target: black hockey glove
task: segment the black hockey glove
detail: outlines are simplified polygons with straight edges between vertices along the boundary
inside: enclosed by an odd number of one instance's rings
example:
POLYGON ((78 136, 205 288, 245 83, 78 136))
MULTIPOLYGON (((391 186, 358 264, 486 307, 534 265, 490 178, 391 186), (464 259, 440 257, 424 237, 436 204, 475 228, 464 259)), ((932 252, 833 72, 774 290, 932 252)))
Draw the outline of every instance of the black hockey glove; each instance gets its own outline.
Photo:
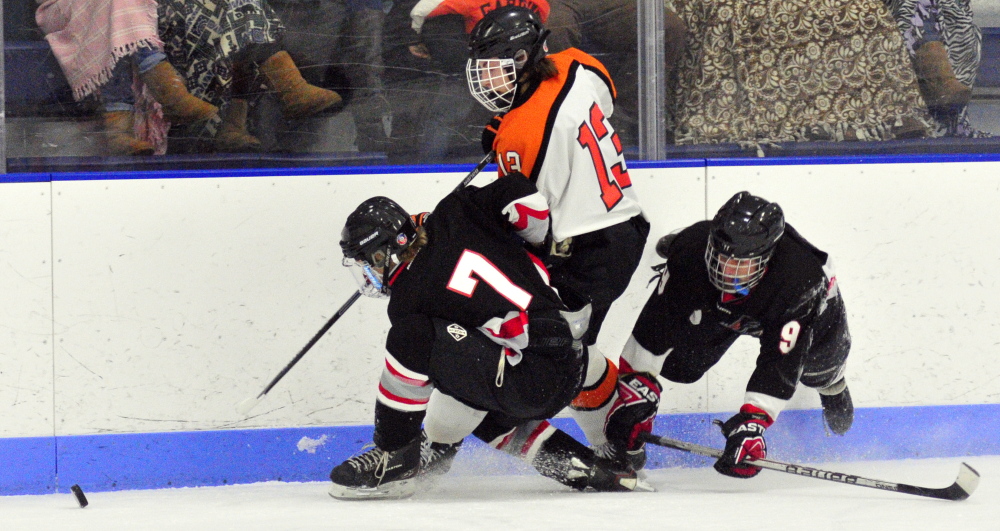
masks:
POLYGON ((639 372, 620 375, 617 386, 617 395, 608 413, 605 423, 605 435, 618 457, 625 452, 640 450, 644 443, 638 439, 640 433, 650 433, 658 410, 659 400, 662 388, 656 377, 648 373, 639 372))
POLYGON ((727 438, 723 455, 714 463, 714 468, 721 474, 738 478, 750 478, 756 476, 762 468, 745 463, 740 463, 745 459, 750 460, 766 458, 766 445, 763 435, 765 431, 773 422, 769 416, 764 411, 746 403, 738 413, 725 422, 715 421, 721 428, 723 436, 727 438))
POLYGON ((529 328, 529 338, 527 349, 534 354, 557 360, 571 357, 578 358, 583 354, 574 344, 574 340, 570 326, 562 315, 555 310, 530 311, 528 324, 529 328))
POLYGON ((481 139, 481 143, 484 155, 492 152, 495 140, 503 118, 504 114, 500 114, 494 116, 484 128, 481 139))

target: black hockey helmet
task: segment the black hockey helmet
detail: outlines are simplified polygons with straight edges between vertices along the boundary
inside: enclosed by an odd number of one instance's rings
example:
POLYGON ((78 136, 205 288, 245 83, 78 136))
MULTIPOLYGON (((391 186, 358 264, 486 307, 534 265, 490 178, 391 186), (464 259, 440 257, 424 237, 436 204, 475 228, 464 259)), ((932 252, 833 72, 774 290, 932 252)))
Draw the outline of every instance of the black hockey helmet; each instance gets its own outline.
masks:
POLYGON ((708 243, 705 258, 710 280, 716 288, 729 293, 745 294, 759 282, 778 242, 784 234, 785 226, 783 212, 780 206, 744 191, 736 194, 721 208, 710 223, 708 243))
POLYGON ((349 215, 342 231, 340 245, 344 254, 344 265, 350 267, 354 271, 360 268, 360 275, 355 275, 364 294, 369 296, 384 297, 389 295, 389 286, 385 280, 401 262, 399 255, 413 242, 416 236, 416 227, 408 213, 396 202, 386 197, 378 196, 364 201, 349 215))
POLYGON ((523 6, 507 5, 487 13, 471 30, 469 42, 469 60, 466 68, 470 92, 482 105, 495 112, 506 112, 512 105, 518 78, 525 69, 530 69, 544 57, 547 51, 545 40, 549 33, 536 12, 523 6))

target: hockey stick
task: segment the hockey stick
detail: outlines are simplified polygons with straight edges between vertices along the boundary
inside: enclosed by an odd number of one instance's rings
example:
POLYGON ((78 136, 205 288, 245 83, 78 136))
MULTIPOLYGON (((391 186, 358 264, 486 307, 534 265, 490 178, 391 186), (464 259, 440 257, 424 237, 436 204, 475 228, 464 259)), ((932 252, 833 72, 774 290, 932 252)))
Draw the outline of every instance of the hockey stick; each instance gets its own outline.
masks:
MULTIPOLYGON (((746 463, 766 469, 841 483, 940 499, 957 501, 967 499, 977 488, 980 478, 978 472, 965 463, 961 464, 956 482, 946 488, 929 488, 868 478, 766 459, 757 459, 746 463)), ((722 451, 709 447, 642 432, 640 440, 656 445, 718 459, 722 455, 722 451)))
POLYGON ((462 181, 453 191, 457 191, 467 186, 487 165, 493 161, 495 152, 490 151, 477 165, 462 181))
MULTIPOLYGON (((347 311, 358 299, 363 294, 357 290, 299 352, 258 395, 244 399, 237 406, 237 411, 245 417, 263 398, 305 355, 347 311)), ((490 152, 482 160, 463 180, 455 189, 456 191, 465 187, 493 160, 494 153, 490 152)))
POLYGON ((356 291, 341 307, 299 352, 258 395, 246 399, 240 402, 237 407, 238 411, 244 416, 248 414, 263 398, 304 356, 326 333, 340 317, 342 317, 346 312, 358 299, 362 295, 361 291, 356 291))

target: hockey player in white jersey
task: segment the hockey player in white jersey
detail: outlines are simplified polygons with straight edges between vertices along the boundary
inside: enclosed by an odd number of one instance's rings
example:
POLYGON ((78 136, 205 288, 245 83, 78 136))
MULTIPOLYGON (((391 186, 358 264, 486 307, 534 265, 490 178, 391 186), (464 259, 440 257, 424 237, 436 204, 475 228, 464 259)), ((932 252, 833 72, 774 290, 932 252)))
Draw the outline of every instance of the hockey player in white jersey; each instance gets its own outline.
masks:
POLYGON ((598 451, 607 451, 604 427, 609 410, 619 410, 618 416, 631 411, 618 400, 618 370, 594 345, 611 304, 625 291, 640 261, 649 229, 626 166, 621 141, 608 119, 614 111, 616 89, 605 67, 598 60, 575 48, 546 56, 545 38, 548 34, 536 13, 522 7, 506 6, 487 14, 472 30, 467 74, 470 90, 479 102, 498 114, 483 131, 483 150, 496 152, 501 178, 529 178, 548 202, 551 221, 549 238, 536 249, 551 272, 551 284, 572 311, 590 304, 594 310, 584 344, 588 346, 589 365, 582 393, 572 403, 575 418, 598 451))

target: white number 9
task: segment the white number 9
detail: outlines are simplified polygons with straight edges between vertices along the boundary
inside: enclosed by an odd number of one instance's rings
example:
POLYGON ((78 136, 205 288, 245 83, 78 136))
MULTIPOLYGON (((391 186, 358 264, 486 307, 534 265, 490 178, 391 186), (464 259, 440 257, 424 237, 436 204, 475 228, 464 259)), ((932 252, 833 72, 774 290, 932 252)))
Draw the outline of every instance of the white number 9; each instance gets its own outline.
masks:
POLYGON ((781 335, 781 339, 779 343, 779 349, 782 354, 788 354, 795 347, 801 327, 797 321, 790 321, 782 328, 781 335))

